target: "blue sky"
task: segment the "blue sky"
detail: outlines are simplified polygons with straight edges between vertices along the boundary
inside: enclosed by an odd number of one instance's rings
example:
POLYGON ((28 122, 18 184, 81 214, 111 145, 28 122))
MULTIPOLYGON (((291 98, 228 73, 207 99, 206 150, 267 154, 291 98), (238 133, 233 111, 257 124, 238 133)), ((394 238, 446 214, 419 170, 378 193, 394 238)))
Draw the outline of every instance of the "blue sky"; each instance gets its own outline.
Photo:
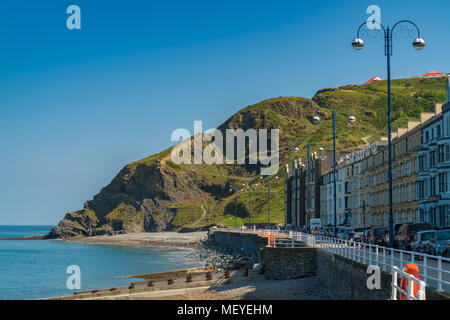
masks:
POLYGON ((0 224, 56 224, 67 212, 79 209, 116 175, 125 164, 157 152, 171 145, 170 136, 175 128, 186 128, 193 132, 193 120, 203 120, 204 129, 216 127, 244 106, 275 96, 299 96, 312 97, 318 89, 349 84, 359 84, 374 76, 386 77, 383 42, 370 43, 360 52, 355 52, 350 45, 359 24, 367 19, 366 8, 372 4, 380 5, 383 25, 403 19, 412 19, 418 24, 428 45, 422 52, 413 51, 409 41, 395 43, 392 73, 395 78, 421 74, 433 69, 450 73, 450 43, 448 39, 450 4, 448 0, 418 1, 282 1, 221 1, 150 1, 56 0, 24 1, 2 0, 0 7, 0 224), (66 8, 73 3, 81 7, 82 30, 67 30, 66 25, 66 8))

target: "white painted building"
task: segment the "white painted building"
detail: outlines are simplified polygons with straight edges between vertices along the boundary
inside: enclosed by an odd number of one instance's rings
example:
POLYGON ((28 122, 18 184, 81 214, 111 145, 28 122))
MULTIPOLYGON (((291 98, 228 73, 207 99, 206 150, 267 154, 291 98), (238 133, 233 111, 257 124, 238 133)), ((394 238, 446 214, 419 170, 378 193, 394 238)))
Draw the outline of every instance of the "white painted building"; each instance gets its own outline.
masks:
POLYGON ((450 77, 447 83, 447 96, 446 103, 442 107, 442 112, 431 119, 424 126, 422 130, 423 146, 419 153, 418 163, 419 171, 419 180, 417 184, 417 195, 420 200, 419 207, 419 220, 422 222, 429 222, 435 227, 445 227, 450 226, 450 189, 449 185, 450 173, 450 77))

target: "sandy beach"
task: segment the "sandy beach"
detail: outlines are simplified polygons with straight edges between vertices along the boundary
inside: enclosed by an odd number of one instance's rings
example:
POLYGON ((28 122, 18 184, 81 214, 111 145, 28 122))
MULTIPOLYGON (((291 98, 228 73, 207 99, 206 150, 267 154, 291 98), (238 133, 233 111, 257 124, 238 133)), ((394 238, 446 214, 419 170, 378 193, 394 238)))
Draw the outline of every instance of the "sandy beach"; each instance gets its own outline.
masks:
POLYGON ((246 278, 240 276, 240 272, 232 277, 231 283, 225 284, 218 283, 205 287, 192 288, 187 292, 178 295, 177 290, 173 290, 154 292, 126 294, 115 296, 106 296, 87 299, 100 300, 280 300, 321 300, 330 299, 328 292, 321 281, 316 277, 312 277, 300 279, 280 280, 265 280, 264 275, 249 269, 249 276, 246 278))
POLYGON ((141 245, 174 247, 197 248, 200 241, 207 238, 208 231, 198 231, 196 232, 183 233, 171 232, 147 233, 136 233, 113 235, 105 235, 89 237, 76 237, 68 239, 66 241, 83 242, 90 242, 103 243, 118 244, 141 245))

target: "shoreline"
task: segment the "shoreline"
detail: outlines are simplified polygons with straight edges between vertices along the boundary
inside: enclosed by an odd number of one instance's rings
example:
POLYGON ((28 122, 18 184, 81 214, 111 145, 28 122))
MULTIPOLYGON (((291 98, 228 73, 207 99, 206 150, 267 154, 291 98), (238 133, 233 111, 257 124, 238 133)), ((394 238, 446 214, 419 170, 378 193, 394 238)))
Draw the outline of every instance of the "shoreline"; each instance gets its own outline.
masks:
POLYGON ((207 231, 196 231, 185 233, 181 233, 166 231, 162 232, 150 232, 132 233, 113 235, 85 236, 77 236, 69 238, 50 239, 46 238, 48 235, 28 236, 17 238, 1 238, 0 241, 15 241, 38 240, 48 240, 87 243, 94 243, 117 244, 142 246, 159 247, 189 248, 199 250, 199 243, 203 240, 207 238, 207 231))
POLYGON ((71 242, 94 243, 117 244, 155 247, 188 248, 198 250, 200 249, 199 245, 201 241, 207 238, 207 232, 199 231, 187 233, 166 232, 150 233, 134 233, 114 235, 106 235, 87 237, 81 236, 61 240, 71 242))

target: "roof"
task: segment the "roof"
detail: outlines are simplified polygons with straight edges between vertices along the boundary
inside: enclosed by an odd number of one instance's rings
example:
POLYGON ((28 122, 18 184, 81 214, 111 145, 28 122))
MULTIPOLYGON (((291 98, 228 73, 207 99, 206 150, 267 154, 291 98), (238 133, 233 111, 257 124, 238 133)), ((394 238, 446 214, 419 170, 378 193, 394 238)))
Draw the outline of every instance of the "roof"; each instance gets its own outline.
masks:
POLYGON ((377 76, 377 77, 372 78, 367 81, 362 85, 364 85, 368 84, 374 81, 377 81, 382 80, 381 78, 377 76))
POLYGON ((433 70, 427 73, 423 74, 423 76, 443 76, 446 74, 436 71, 437 70, 433 70))

